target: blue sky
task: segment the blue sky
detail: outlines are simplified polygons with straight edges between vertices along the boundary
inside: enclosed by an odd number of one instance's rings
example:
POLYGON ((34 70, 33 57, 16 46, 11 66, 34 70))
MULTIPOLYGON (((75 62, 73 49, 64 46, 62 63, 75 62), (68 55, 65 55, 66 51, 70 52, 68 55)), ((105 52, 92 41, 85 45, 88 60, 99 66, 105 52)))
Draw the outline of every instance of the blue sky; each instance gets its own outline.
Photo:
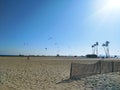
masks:
MULTIPOLYGON (((120 54, 120 42, 119 38, 120 28, 120 7, 114 7, 117 5, 109 4, 107 3, 111 0, 0 0, 0 50, 0 54, 24 54, 31 55, 29 54, 40 55, 55 55, 58 53, 61 55, 85 55, 88 53, 92 53, 91 45, 95 43, 97 40, 99 43, 99 54, 104 54, 104 50, 102 46, 100 45, 106 41, 110 41, 110 54, 114 55, 115 54, 120 54)), ((120 6, 120 2, 119 5, 117 6, 120 6)))

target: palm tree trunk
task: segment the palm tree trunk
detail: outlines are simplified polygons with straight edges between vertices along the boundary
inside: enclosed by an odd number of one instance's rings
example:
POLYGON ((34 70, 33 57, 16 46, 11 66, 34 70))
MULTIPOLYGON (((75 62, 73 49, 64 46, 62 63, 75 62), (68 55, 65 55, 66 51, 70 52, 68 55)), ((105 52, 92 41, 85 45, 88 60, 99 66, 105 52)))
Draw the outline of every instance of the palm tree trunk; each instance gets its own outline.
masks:
POLYGON ((96 55, 98 55, 98 44, 96 47, 96 55))
POLYGON ((106 58, 107 56, 107 52, 105 48, 105 46, 103 46, 105 52, 106 58))
POLYGON ((107 57, 110 57, 109 52, 109 47, 107 45, 107 57))

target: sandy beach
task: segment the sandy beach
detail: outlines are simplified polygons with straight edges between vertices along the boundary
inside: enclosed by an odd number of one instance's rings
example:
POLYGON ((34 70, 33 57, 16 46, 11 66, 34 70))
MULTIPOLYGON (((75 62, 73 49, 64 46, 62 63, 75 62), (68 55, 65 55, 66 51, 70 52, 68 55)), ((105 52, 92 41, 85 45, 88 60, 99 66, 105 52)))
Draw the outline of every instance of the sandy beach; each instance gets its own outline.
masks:
POLYGON ((94 63, 98 60, 86 60, 78 58, 72 57, 68 58, 70 57, 30 57, 30 60, 27 60, 27 57, 0 57, 0 90, 120 90, 120 72, 109 73, 105 74, 100 74, 91 76, 84 78, 79 79, 81 80, 70 80, 70 72, 71 62, 90 63, 94 63))

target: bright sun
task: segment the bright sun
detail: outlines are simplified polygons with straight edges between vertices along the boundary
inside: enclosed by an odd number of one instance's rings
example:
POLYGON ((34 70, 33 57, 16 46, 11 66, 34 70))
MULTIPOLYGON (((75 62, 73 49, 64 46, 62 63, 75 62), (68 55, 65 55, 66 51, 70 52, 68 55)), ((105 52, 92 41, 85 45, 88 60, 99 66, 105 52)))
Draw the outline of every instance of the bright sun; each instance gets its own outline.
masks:
POLYGON ((108 1, 105 6, 106 9, 111 10, 115 10, 118 9, 116 10, 120 9, 120 0, 108 0, 108 1))

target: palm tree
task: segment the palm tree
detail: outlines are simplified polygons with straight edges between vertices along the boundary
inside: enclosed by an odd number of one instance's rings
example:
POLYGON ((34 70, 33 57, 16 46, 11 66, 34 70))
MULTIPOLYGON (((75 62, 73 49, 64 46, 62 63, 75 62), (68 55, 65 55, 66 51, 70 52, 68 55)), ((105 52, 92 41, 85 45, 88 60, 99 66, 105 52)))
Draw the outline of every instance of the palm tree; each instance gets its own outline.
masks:
POLYGON ((111 42, 107 41, 106 40, 105 44, 102 44, 103 47, 106 55, 106 58, 110 57, 109 50, 109 43, 111 42))
POLYGON ((94 45, 90 46, 92 47, 92 54, 94 54, 94 45))
POLYGON ((110 42, 108 41, 105 42, 106 46, 107 48, 110 42))
POLYGON ((109 52, 109 43, 111 42, 107 41, 105 42, 106 46, 107 57, 110 57, 109 52))
POLYGON ((94 44, 94 54, 96 54, 96 44, 94 44))
POLYGON ((105 49, 106 45, 107 44, 102 44, 103 47, 105 52, 106 58, 107 56, 106 47, 105 49))
POLYGON ((98 42, 96 42, 96 53, 98 56, 98 42))
POLYGON ((92 48, 92 54, 94 54, 98 55, 98 42, 97 42, 91 46, 92 48))

